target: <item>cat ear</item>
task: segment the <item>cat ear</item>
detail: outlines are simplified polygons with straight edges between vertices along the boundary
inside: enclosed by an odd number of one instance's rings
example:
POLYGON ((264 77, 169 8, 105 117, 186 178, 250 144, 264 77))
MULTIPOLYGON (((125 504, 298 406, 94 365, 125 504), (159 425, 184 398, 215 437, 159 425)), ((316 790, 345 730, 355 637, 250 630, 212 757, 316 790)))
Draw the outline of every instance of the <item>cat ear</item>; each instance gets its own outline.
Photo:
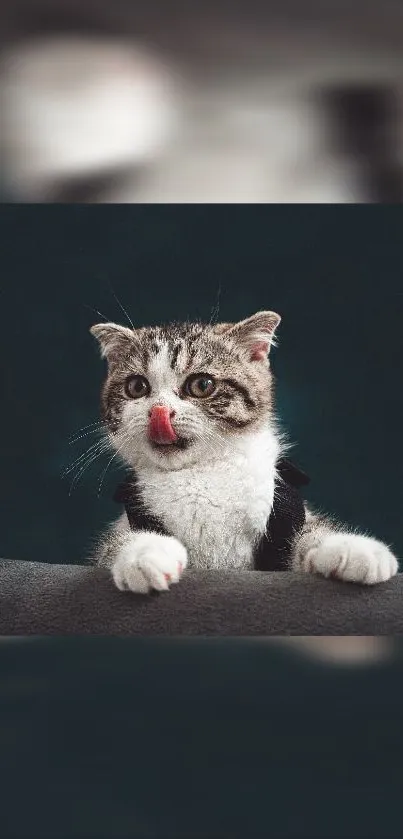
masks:
POLYGON ((135 341, 135 335, 133 330, 113 323, 103 323, 94 325, 90 329, 90 333, 98 340, 100 347, 102 357, 107 358, 109 362, 117 355, 126 352, 129 348, 133 348, 135 341))
POLYGON ((213 324, 212 331, 216 334, 222 334, 226 332, 235 325, 232 323, 219 323, 214 325, 213 324))
POLYGON ((281 321, 281 317, 277 313, 270 311, 262 311, 234 325, 230 326, 228 330, 225 330, 225 335, 234 339, 249 352, 251 361, 261 361, 266 359, 271 346, 274 342, 274 333, 281 321))

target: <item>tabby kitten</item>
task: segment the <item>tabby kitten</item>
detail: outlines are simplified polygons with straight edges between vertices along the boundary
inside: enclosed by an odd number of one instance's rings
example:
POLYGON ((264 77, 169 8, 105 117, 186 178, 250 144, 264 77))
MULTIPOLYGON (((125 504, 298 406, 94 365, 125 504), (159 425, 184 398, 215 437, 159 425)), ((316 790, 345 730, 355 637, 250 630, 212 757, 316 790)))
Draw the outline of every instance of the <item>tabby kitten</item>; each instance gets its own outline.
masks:
MULTIPOLYGON (((125 511, 111 527, 96 551, 97 564, 110 568, 116 587, 142 593, 168 589, 170 584, 178 582, 187 565, 202 569, 253 569, 255 546, 265 533, 275 498, 278 476, 277 466, 284 448, 273 417, 273 383, 268 356, 281 316, 264 310, 236 324, 182 324, 133 330, 111 323, 97 324, 91 329, 109 366, 102 392, 102 414, 112 446, 134 472, 138 499, 148 516, 145 527, 133 532, 125 511)), ((350 532, 311 512, 305 505, 305 522, 293 536, 289 554, 289 568, 358 583, 372 584, 387 580, 398 572, 398 561, 386 545, 370 537, 350 532)))

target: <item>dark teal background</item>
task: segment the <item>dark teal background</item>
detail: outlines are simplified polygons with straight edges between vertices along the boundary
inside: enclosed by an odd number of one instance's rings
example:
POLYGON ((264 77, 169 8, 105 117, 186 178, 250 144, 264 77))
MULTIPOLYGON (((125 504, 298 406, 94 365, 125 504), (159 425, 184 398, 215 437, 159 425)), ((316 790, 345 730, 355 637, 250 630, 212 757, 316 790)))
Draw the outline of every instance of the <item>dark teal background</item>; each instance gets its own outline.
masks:
POLYGON ((0 836, 6 839, 244 839, 401 839, 403 827, 401 798, 403 741, 402 708, 403 653, 400 644, 391 659, 372 666, 330 666, 260 639, 51 639, 14 640, 0 646, 0 777, 1 785, 0 836))
POLYGON ((403 342, 403 212, 397 207, 272 207, 10 206, 1 208, 1 395, 1 555, 50 562, 83 562, 92 538, 117 511, 110 497, 119 473, 111 467, 98 499, 98 480, 107 462, 106 455, 83 476, 72 495, 62 471, 95 439, 90 435, 70 446, 69 439, 76 430, 97 419, 99 390, 104 370, 88 328, 101 318, 87 307, 93 307, 112 320, 124 320, 110 286, 137 325, 186 318, 209 319, 220 289, 220 316, 226 320, 240 319, 263 307, 277 310, 284 317, 272 363, 278 380, 278 408, 292 440, 299 443, 294 455, 313 478, 307 494, 316 505, 395 544, 398 553, 403 554, 402 514, 403 342))

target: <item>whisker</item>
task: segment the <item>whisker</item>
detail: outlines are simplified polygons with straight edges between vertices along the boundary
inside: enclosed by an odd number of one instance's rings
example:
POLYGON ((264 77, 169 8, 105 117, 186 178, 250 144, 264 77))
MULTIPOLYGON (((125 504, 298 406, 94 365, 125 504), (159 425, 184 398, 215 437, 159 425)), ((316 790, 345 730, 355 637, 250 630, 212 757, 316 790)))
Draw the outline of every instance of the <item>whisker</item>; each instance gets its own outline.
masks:
POLYGON ((103 471, 98 485, 98 489, 97 496, 100 497, 101 489, 107 472, 110 465, 117 455, 120 453, 118 448, 109 461, 107 465, 103 471))
POLYGON ((129 441, 132 436, 132 432, 130 426, 123 435, 118 435, 117 438, 119 444, 114 454, 110 459, 101 476, 100 481, 98 485, 98 498, 100 495, 101 489, 107 472, 110 465, 116 456, 120 454, 124 445, 129 441))
POLYGON ((84 431, 87 429, 97 426, 103 425, 104 424, 100 419, 96 420, 98 421, 92 422, 77 429, 71 434, 69 439, 82 431, 84 431))
POLYGON ((94 453, 89 458, 84 464, 75 476, 70 486, 69 495, 71 495, 73 490, 84 473, 99 457, 107 451, 110 445, 109 445, 94 453))
POLYGON ((74 444, 79 440, 90 435, 98 433, 102 433, 102 431, 107 428, 102 424, 98 427, 94 429, 85 432, 69 440, 69 445, 73 445, 74 444))
POLYGON ((110 318, 108 318, 100 312, 100 311, 89 305, 84 303, 83 305, 87 308, 89 309, 100 316, 101 317, 107 322, 110 321, 110 318))
POLYGON ((81 461, 92 454, 96 449, 105 445, 105 438, 97 441, 93 444, 84 452, 80 455, 66 468, 62 474, 62 477, 64 477, 72 471, 73 471, 75 467, 79 465, 81 461))
POLYGON ((109 280, 108 282, 109 286, 112 293, 121 310, 123 313, 127 318, 133 330, 135 332, 135 328, 131 318, 116 294, 109 280))
POLYGON ((71 488, 72 488, 89 466, 103 454, 108 450, 104 448, 93 453, 77 467, 75 473, 73 473, 72 478, 71 488))

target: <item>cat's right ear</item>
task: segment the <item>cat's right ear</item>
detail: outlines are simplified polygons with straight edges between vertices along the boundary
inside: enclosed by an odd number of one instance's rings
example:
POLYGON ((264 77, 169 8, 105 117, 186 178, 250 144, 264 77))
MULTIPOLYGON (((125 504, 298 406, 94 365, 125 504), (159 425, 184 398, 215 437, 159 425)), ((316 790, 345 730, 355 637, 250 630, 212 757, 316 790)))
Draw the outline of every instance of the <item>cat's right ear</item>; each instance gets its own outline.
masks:
POLYGON ((266 360, 271 346, 274 342, 274 334, 281 321, 281 317, 276 312, 270 311, 260 311, 254 315, 240 322, 233 324, 221 323, 215 329, 215 331, 233 339, 248 352, 251 361, 262 361, 266 360))
POLYGON ((136 343, 134 331, 128 328, 112 323, 101 323, 95 325, 90 328, 90 332, 98 341, 100 346, 101 356, 111 362, 117 357, 127 353, 129 349, 133 349, 136 343))

